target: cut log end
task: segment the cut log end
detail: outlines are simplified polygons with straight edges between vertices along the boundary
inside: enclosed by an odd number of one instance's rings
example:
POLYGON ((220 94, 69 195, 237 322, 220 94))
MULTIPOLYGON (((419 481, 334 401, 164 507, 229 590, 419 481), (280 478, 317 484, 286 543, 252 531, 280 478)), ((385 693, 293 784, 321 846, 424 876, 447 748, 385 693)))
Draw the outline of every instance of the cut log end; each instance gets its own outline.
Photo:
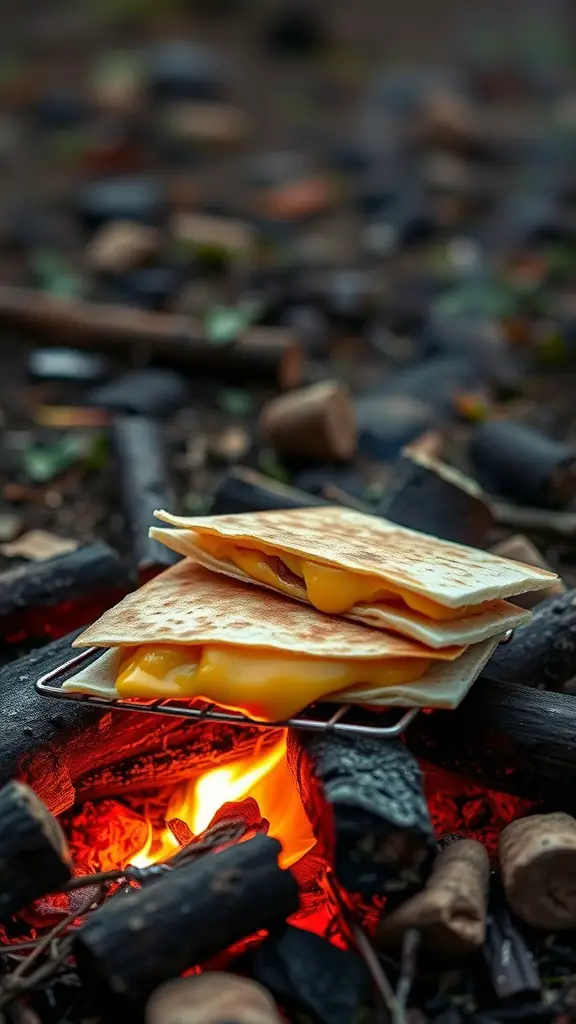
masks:
POLYGON ((281 1024, 282 1019, 270 994, 258 983, 236 975, 222 972, 211 972, 200 976, 177 979, 162 986, 152 995, 147 1005, 145 1019, 146 1024, 281 1024))
POLYGON ((565 813, 552 813, 531 816, 512 822, 500 834, 499 849, 503 884, 510 906, 522 920, 534 927, 552 930, 565 930, 576 928, 576 819, 565 813))
POLYGON ((334 381, 325 381, 272 400, 264 408, 260 421, 260 430, 263 437, 281 455, 323 462, 350 460, 356 450, 357 430, 352 403, 345 387, 334 381))

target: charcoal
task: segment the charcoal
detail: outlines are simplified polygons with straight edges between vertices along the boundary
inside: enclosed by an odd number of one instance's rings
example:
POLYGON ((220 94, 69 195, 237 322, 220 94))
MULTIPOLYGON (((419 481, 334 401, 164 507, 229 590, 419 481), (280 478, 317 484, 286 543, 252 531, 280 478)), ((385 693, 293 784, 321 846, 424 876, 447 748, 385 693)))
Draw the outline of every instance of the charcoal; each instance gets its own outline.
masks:
POLYGON ((280 846, 279 841, 261 834, 206 857, 202 857, 166 873, 137 892, 112 900, 97 910, 75 934, 74 951, 81 980, 99 1007, 136 1005, 148 997, 156 986, 195 965, 226 950, 230 945, 259 930, 280 926, 298 907, 298 887, 290 872, 281 870, 277 863, 280 846))
POLYGON ((68 381, 83 384, 93 384, 105 378, 109 372, 109 365, 103 357, 95 353, 84 352, 72 349, 60 348, 45 349, 37 348, 30 353, 28 360, 28 372, 31 378, 36 381, 68 381))
POLYGON ((156 368, 136 370, 115 379, 101 387, 92 390, 84 397, 87 404, 104 408, 123 413, 162 418, 171 415, 186 403, 189 391, 186 379, 175 370, 156 368))
POLYGON ((491 509, 474 481, 436 459, 406 448, 395 463, 383 497, 376 509, 377 514, 400 525, 451 541, 475 547, 485 547, 493 521, 491 509))
POLYGON ((163 102, 185 100, 212 100, 221 98, 226 86, 226 75, 221 63, 216 54, 204 46, 180 39, 158 43, 148 51, 146 63, 149 89, 154 100, 163 102))
POLYGON ((338 948, 323 938, 310 932, 289 925, 277 933, 270 936, 253 951, 235 961, 234 968, 249 975, 269 990, 280 1004, 296 1014, 302 1013, 317 1024, 349 1024, 362 1007, 371 1003, 371 984, 369 975, 363 961, 352 951, 338 948))
POLYGON ((529 426, 504 419, 495 419, 479 424, 473 432, 470 444, 470 458, 481 480, 489 487, 521 504, 562 509, 576 496, 576 449, 563 442, 555 441, 529 426))
POLYGON ((355 409, 359 432, 358 446, 361 453, 375 460, 385 462, 392 461, 406 444, 433 426, 437 418, 435 409, 423 400, 409 395, 384 394, 363 397, 356 400, 355 409))
POLYGON ((500 646, 494 653, 487 669, 487 674, 502 681, 540 688, 560 690, 576 673, 576 591, 572 590, 564 594, 542 601, 536 608, 530 622, 515 630, 510 643, 500 646))
POLYGON ((318 734, 294 732, 289 734, 288 761, 307 814, 315 831, 321 853, 332 863, 338 880, 346 889, 368 896, 405 890, 418 885, 428 871, 434 851, 434 837, 417 762, 400 741, 326 733, 318 734))
POLYGON ((271 480, 252 470, 241 467, 228 471, 216 487, 210 514, 217 515, 290 508, 311 507, 329 503, 321 498, 271 480))
POLYGON ((246 176, 249 184, 255 188, 268 188, 283 183, 288 180, 298 179, 307 175, 310 171, 309 163, 302 153, 292 150, 280 150, 276 151, 267 151, 250 156, 246 164, 246 176))
POLYGON ((179 556, 148 536, 149 529, 156 521, 153 514, 155 510, 173 507, 174 502, 169 481, 165 440, 159 422, 149 417, 118 415, 113 422, 112 433, 113 448, 118 462, 119 480, 122 507, 131 540, 133 563, 140 572, 173 564, 179 556))
POLYGON ((420 363, 401 372, 388 379, 381 391, 381 395, 406 395, 432 405, 439 416, 452 416, 454 399, 460 392, 472 389, 476 390, 479 382, 478 368, 463 358, 439 356, 434 358, 424 360, 420 363))
POLYGON ((87 597, 94 602, 103 591, 117 591, 126 585, 128 578, 127 570, 116 553, 101 540, 90 544, 84 545, 69 553, 45 561, 22 565, 6 571, 0 577, 0 612, 1 632, 6 636, 9 616, 87 597))
POLYGON ((75 199, 75 206, 77 214, 85 228, 90 231, 94 231, 107 221, 122 220, 158 226, 161 224, 166 210, 166 197, 165 190, 159 179, 152 176, 127 176, 90 182, 80 187, 75 199))
POLYGON ((72 874, 72 863, 66 840, 61 827, 31 789, 19 781, 12 781, 0 790, 0 819, 3 825, 0 835, 0 923, 6 924, 11 916, 39 897, 67 882, 72 874))
POLYGON ((524 936, 512 918, 499 884, 495 881, 492 887, 487 924, 487 934, 483 951, 491 983, 498 998, 504 1004, 520 1000, 537 1001, 541 995, 542 987, 534 956, 524 936))

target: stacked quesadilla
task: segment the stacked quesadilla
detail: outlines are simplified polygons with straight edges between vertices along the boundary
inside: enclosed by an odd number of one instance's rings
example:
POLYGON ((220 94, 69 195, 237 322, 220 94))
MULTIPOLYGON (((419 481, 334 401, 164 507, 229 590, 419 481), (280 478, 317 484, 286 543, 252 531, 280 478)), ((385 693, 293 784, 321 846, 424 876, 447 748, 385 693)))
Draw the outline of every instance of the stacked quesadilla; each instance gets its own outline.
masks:
POLYGON ((345 508, 319 508, 187 519, 158 512, 157 516, 175 528, 153 528, 150 535, 186 557, 107 612, 75 641, 75 646, 101 646, 107 653, 65 683, 68 690, 112 698, 201 699, 265 722, 283 722, 318 700, 360 704, 375 709, 392 706, 455 708, 481 671, 504 632, 528 620, 530 613, 511 604, 506 597, 551 585, 557 579, 553 573, 427 536, 345 508))

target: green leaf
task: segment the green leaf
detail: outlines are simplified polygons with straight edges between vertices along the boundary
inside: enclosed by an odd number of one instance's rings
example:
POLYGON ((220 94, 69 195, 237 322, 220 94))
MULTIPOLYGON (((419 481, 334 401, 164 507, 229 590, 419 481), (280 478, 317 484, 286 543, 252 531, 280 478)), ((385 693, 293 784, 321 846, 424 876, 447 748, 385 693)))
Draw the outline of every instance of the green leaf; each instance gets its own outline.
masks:
POLYGON ((204 324, 209 341, 216 346, 223 346, 233 343, 259 315, 260 309, 259 303, 251 300, 236 307, 216 305, 205 313, 204 324))
POLYGON ((282 464, 273 450, 269 449, 265 449, 259 454, 258 461, 258 468, 266 475, 282 483, 291 483, 291 475, 288 469, 282 464))
POLYGON ((247 416, 253 411, 254 405, 254 401, 250 393, 244 390, 230 388, 219 391, 216 397, 216 403, 221 410, 234 416, 243 417, 247 416))
POLYGON ((103 435, 93 435, 74 433, 68 433, 53 445, 40 445, 29 448, 23 453, 22 467, 28 478, 34 482, 40 484, 48 482, 84 460, 90 467, 91 460, 98 457, 98 446, 102 444, 101 439, 103 435))

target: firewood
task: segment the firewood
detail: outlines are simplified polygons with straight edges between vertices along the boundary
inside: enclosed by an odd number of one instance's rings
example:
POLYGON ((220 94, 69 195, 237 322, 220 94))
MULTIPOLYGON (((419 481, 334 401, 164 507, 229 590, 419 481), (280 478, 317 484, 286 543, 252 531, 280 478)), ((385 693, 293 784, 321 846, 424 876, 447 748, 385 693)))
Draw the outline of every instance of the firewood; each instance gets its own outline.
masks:
POLYGON ((491 511, 477 484, 456 470, 422 451, 411 446, 404 449, 394 465, 392 474, 383 497, 378 506, 376 513, 403 526, 431 534, 442 539, 477 547, 484 547, 493 522, 491 511))
POLYGON ((161 425, 153 418, 141 416, 118 416, 113 420, 112 441, 118 464, 118 481, 123 511, 131 538, 134 565, 140 570, 165 567, 178 560, 178 556, 148 536, 149 529, 155 522, 153 513, 155 509, 173 506, 174 502, 168 477, 168 466, 166 448, 161 425))
POLYGON ((477 783, 492 789, 518 795, 534 801, 546 801, 550 807, 576 811, 576 707, 573 695, 538 690, 521 685, 498 681, 481 676, 460 706, 452 712, 436 711, 429 715, 419 715, 408 728, 406 738, 411 751, 431 764, 446 771, 470 777, 477 783))
POLYGON ((319 844, 318 852, 323 853, 334 868, 338 880, 348 890, 370 896, 387 892, 397 892, 418 884, 427 872, 433 854, 434 838, 418 764, 401 741, 324 733, 314 734, 293 731, 289 735, 287 756, 291 771, 319 844))
POLYGON ((426 944, 434 951, 455 954, 470 952, 481 947, 485 939, 489 873, 490 869, 488 855, 483 845, 473 840, 463 839, 448 845, 438 854, 425 888, 395 909, 378 927, 378 941, 383 945, 399 945, 405 932, 413 928, 417 929, 426 944))
POLYGON ((125 349, 145 351, 147 359, 152 355, 161 361, 237 381, 239 377, 250 380, 258 376, 275 382, 282 388, 296 387, 301 380, 302 368, 302 352, 295 334, 288 329, 252 327, 226 345, 213 345, 198 321, 173 314, 148 312, 121 305, 97 304, 86 301, 58 299, 30 289, 5 285, 0 287, 0 325, 28 332, 34 336, 61 346, 67 343, 80 348, 105 348, 119 354, 125 349))
POLYGON ((497 648, 486 670, 486 675, 504 682, 518 683, 543 689, 562 689, 563 685, 576 674, 576 591, 572 590, 560 596, 542 601, 535 609, 531 621, 516 630, 510 642, 497 648))
POLYGON ((533 815, 510 823, 500 834, 499 849, 503 885, 510 907, 524 921, 534 927, 556 931, 576 928, 576 819, 567 814, 559 812, 533 815))
POLYGON ((335 381, 324 381, 271 400, 263 409, 259 425, 262 436, 281 456, 321 462, 344 461, 351 459, 356 449, 357 433, 353 407, 347 389, 335 381))
POLYGON ((65 837, 60 826, 42 802, 29 787, 18 781, 12 781, 0 791, 0 819, 2 826, 0 833, 0 923, 6 923, 13 914, 41 896, 63 885, 72 876, 72 862, 65 837))
POLYGON ((145 1020, 147 1024, 225 1024, 281 1024, 282 1019, 271 996, 264 987, 255 982, 237 975, 220 972, 211 972, 199 976, 178 979, 164 984, 152 996, 147 1004, 145 1020))
POLYGON ((228 471, 216 487, 211 513, 216 515, 254 511, 307 507, 313 507, 328 504, 324 499, 274 481, 248 468, 239 467, 228 471))
POLYGON ((576 494, 576 451, 567 444, 553 440, 527 426, 507 420, 488 420, 476 427, 471 439, 470 454, 474 466, 486 484, 497 488, 499 492, 522 504, 554 508, 564 508, 576 494))
POLYGON ((149 996, 157 986, 226 949, 246 936, 281 923, 298 908, 298 887, 292 875, 278 867, 279 841, 260 834, 249 840, 198 859, 164 874, 138 892, 112 899, 93 914, 76 934, 74 948, 80 978, 97 1005, 106 1006, 115 1001, 137 1003, 149 996))
MULTIPOLYGON (((23 630, 30 639, 42 630, 29 620, 32 615, 53 606, 71 602, 89 602, 92 607, 102 601, 102 607, 97 614, 124 595, 128 589, 129 577, 127 569, 113 550, 101 540, 59 556, 40 562, 29 563, 8 570, 0 575, 0 638, 6 638, 23 630)), ((49 619, 44 610, 45 626, 49 619)), ((79 622, 87 621, 80 618, 79 622)))

